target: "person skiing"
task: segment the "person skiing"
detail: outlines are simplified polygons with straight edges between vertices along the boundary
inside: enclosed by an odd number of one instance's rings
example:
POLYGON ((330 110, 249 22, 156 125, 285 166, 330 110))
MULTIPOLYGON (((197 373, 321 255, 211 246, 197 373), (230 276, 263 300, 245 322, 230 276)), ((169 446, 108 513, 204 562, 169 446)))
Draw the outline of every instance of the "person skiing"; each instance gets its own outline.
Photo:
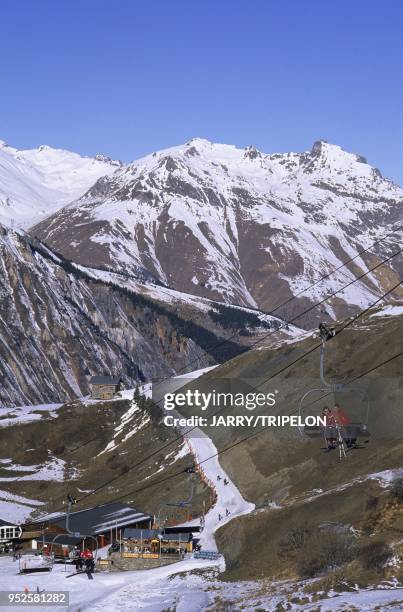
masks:
POLYGON ((219 520, 220 522, 222 517, 220 513, 218 515, 218 522, 219 520))
POLYGON ((217 481, 221 481, 221 477, 218 473, 217 477, 217 481))
POLYGON ((225 478, 224 479, 224 484, 225 486, 229 484, 228 480, 225 478))
POLYGON ((230 512, 227 508, 226 511, 226 516, 229 516, 230 512))

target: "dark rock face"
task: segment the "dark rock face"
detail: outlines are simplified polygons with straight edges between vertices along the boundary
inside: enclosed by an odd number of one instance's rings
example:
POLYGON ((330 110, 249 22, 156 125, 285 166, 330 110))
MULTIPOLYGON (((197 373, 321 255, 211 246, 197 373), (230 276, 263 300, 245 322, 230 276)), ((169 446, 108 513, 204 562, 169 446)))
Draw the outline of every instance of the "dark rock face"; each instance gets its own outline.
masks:
MULTIPOLYGON (((188 319, 145 296, 125 288, 126 281, 121 279, 123 286, 114 283, 115 275, 100 272, 101 279, 93 277, 50 252, 40 242, 1 227, 0 252, 0 374, 2 382, 0 389, 0 403, 7 406, 61 401, 89 393, 89 375, 104 373, 122 376, 125 385, 133 386, 136 381, 173 374, 191 362, 195 364, 193 369, 214 363, 220 356, 212 349, 219 340, 212 325, 210 331, 196 322, 197 314, 189 308, 188 319)), ((229 352, 225 357, 237 354, 243 348, 230 341, 226 347, 229 352)))
MULTIPOLYGON (((258 338, 265 337, 268 331, 280 327, 281 321, 264 313, 237 308, 223 309, 223 305, 175 291, 155 282, 147 270, 128 271, 118 274, 105 268, 92 269, 77 265, 52 251, 39 240, 0 226, 0 392, 0 405, 6 406, 58 402, 88 394, 90 375, 107 374, 122 377, 124 387, 131 388, 138 382, 183 373, 227 360, 241 353, 258 338)), ((292 326, 280 332, 280 337, 299 333, 298 329, 292 326)), ((160 256, 167 260, 169 252, 160 256)))

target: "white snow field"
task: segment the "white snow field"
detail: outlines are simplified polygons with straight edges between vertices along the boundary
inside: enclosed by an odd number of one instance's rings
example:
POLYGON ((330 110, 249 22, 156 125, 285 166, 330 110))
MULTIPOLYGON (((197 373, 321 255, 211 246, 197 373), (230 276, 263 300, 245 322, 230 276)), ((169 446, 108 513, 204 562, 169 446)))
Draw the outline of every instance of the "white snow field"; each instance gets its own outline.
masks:
POLYGON ((22 424, 31 421, 39 420, 45 417, 56 417, 56 411, 64 404, 60 403, 49 404, 26 406, 12 408, 6 407, 0 407, 0 427, 8 427, 12 425, 22 424))
POLYGON ((115 162, 103 156, 89 157, 83 157, 70 151, 55 149, 45 145, 29 150, 19 150, 7 145, 4 141, 0 141, 0 222, 8 226, 26 228, 55 212, 88 190, 99 177, 115 172, 120 166, 120 162, 115 162))

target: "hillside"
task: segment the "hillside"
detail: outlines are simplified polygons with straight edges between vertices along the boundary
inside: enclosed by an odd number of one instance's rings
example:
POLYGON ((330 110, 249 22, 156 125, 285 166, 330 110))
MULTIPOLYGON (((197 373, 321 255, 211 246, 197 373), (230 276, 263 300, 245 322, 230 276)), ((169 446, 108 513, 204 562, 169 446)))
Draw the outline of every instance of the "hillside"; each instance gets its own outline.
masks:
POLYGON ((109 501, 118 497, 149 513, 158 515, 159 508, 169 521, 182 520, 201 513, 203 499, 209 507, 210 491, 196 476, 192 507, 188 510, 164 507, 165 502, 174 502, 189 498, 190 480, 186 474, 159 485, 155 483, 192 465, 194 460, 183 440, 177 440, 174 430, 159 424, 148 406, 125 399, 109 401, 75 401, 54 409, 39 406, 29 421, 18 417, 4 426, 6 415, 0 420, 1 455, 0 460, 0 502, 2 518, 19 518, 46 513, 61 509, 68 493, 80 499, 110 479, 115 479, 112 483, 93 494, 82 504, 83 508, 109 501), (147 454, 173 441, 167 449, 157 453, 148 460, 144 460, 146 448, 147 454), (137 493, 132 492, 146 486, 144 490, 137 493), (138 464, 135 471, 131 467, 138 464))
MULTIPOLYGON (((117 271, 147 271, 166 285, 187 293, 270 311, 384 236, 391 233, 390 237, 353 262, 276 313, 286 318, 299 312, 323 295, 347 283, 398 249, 401 234, 403 190, 386 179, 361 156, 346 152, 339 147, 322 141, 316 142, 311 150, 303 153, 265 154, 251 147, 244 149, 194 139, 183 145, 157 152, 118 169, 114 174, 102 177, 78 199, 29 230, 66 257, 87 266, 108 266, 117 271)), ((321 317, 340 318, 368 304, 402 268, 401 258, 369 275, 328 302, 325 314, 316 309, 296 323, 309 328, 321 317)))
MULTIPOLYGON (((75 266, 28 236, 6 228, 0 228, 0 307, 3 314, 0 318, 0 371, 2 379, 0 403, 7 406, 65 401, 89 393, 89 375, 107 373, 121 376, 126 387, 133 387, 136 381, 169 375, 222 361, 244 350, 246 345, 281 325, 280 320, 261 313, 238 308, 228 308, 228 316, 220 304, 185 295, 132 277, 75 266)), ((299 330, 291 326, 281 336, 294 337, 299 330)))
MULTIPOLYGON (((269 427, 256 435, 257 429, 244 427, 209 427, 204 429, 221 451, 245 437, 251 438, 220 454, 221 463, 246 499, 256 504, 258 510, 246 517, 239 517, 218 531, 217 541, 227 560, 227 577, 231 579, 255 578, 259 576, 298 577, 298 549, 284 557, 283 548, 292 531, 318 530, 320 525, 350 530, 359 535, 359 542, 364 544, 371 535, 398 548, 403 526, 403 505, 389 493, 393 481, 403 475, 402 454, 402 355, 352 385, 352 395, 342 392, 327 396, 311 408, 313 414, 320 414, 323 405, 337 401, 354 416, 366 420, 366 410, 360 410, 361 391, 367 392, 370 402, 367 424, 369 432, 368 443, 361 439, 362 449, 352 451, 341 462, 336 451, 327 454, 323 453, 323 439, 301 436, 298 429, 269 427)), ((271 414, 298 414, 299 400, 305 391, 319 387, 319 352, 315 351, 270 381, 265 382, 270 376, 317 344, 317 337, 277 349, 250 352, 207 374, 197 382, 204 391, 222 377, 244 381, 261 391, 279 389, 278 402, 271 414)), ((401 306, 389 306, 371 312, 328 343, 328 377, 337 380, 349 380, 400 353, 403 328, 403 310, 401 306)), ((222 414, 244 414, 246 410, 228 408, 222 414)), ((316 547, 314 554, 321 556, 316 547)))

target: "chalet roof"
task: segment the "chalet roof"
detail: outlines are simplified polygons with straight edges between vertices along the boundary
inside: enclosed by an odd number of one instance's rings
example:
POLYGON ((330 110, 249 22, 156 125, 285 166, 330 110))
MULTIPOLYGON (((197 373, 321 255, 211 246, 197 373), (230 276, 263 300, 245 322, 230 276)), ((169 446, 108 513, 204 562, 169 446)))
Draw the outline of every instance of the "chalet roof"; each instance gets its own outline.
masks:
MULTIPOLYGON (((69 527, 72 532, 78 532, 83 535, 94 535, 108 532, 111 529, 124 527, 145 521, 151 520, 151 517, 132 507, 118 502, 111 502, 99 506, 71 513, 69 519, 69 527)), ((65 528, 66 524, 66 513, 61 513, 46 516, 36 520, 35 523, 43 523, 65 528)))
POLYGON ((0 518, 0 527, 5 527, 3 526, 12 527, 17 527, 19 526, 10 521, 6 521, 0 518))
POLYGON ((140 540, 141 539, 146 540, 151 539, 158 538, 158 535, 162 533, 162 530, 158 529, 147 529, 129 528, 125 528, 123 534, 123 539, 127 539, 131 538, 140 540))
POLYGON ((162 542, 173 541, 190 542, 193 538, 192 533, 166 533, 160 529, 147 529, 129 528, 125 528, 123 534, 123 539, 135 539, 140 540, 157 539, 161 535, 162 542))
POLYGON ((97 376, 92 376, 90 380, 90 384, 115 385, 118 385, 120 382, 120 378, 118 377, 95 375, 97 376))
POLYGON ((192 533, 164 533, 162 539, 163 542, 172 541, 178 542, 179 541, 184 543, 186 542, 190 542, 193 538, 193 537, 192 533))
POLYGON ((176 525, 174 526, 166 526, 164 529, 164 533, 166 534, 170 533, 174 534, 183 533, 181 534, 190 533, 199 533, 200 531, 200 525, 176 525))

